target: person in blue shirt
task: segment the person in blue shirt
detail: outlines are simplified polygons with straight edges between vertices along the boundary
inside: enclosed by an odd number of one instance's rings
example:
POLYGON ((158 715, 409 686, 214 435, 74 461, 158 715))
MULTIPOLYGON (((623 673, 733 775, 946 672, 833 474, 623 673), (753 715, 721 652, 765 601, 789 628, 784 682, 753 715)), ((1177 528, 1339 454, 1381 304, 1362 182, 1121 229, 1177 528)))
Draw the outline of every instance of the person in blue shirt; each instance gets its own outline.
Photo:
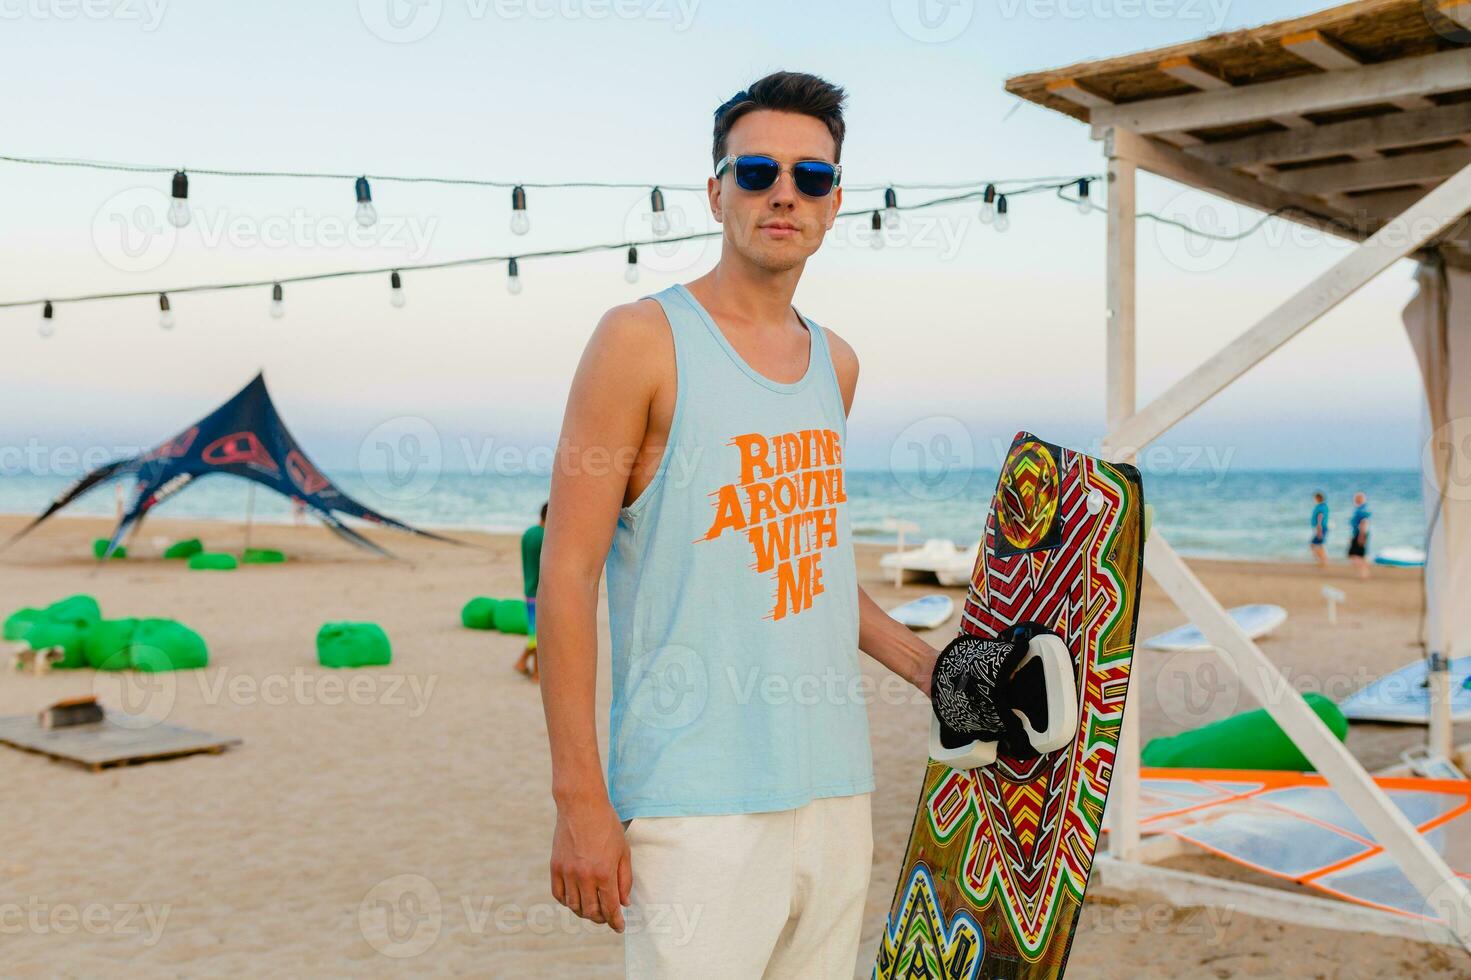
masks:
POLYGON ((1355 508, 1350 519, 1350 541, 1348 549, 1348 557, 1358 570, 1360 578, 1369 578, 1369 565, 1366 557, 1369 537, 1371 511, 1367 504, 1367 497, 1362 491, 1354 495, 1355 508))
POLYGON ((1311 551, 1320 567, 1327 565, 1328 561, 1324 546, 1326 541, 1329 524, 1329 511, 1325 496, 1322 492, 1317 492, 1313 495, 1315 503, 1311 517, 1312 536, 1310 544, 1311 551))

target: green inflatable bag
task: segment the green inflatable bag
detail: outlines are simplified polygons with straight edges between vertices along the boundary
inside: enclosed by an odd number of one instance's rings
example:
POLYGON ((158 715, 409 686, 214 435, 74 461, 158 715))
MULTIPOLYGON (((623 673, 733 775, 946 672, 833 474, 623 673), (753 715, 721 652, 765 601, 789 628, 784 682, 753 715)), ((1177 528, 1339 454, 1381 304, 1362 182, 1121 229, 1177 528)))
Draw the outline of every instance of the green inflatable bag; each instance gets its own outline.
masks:
POLYGON ((332 668, 346 668, 388 665, 391 661, 391 647, 389 639, 382 627, 373 623, 336 622, 323 624, 317 635, 316 642, 319 665, 332 668))
MULTIPOLYGON (((1210 768, 1312 772, 1313 766, 1263 708, 1230 717, 1175 736, 1152 739, 1144 746, 1141 757, 1143 766, 1163 768, 1210 768)), ((1306 693, 1304 697, 1309 706, 1341 742, 1346 738, 1348 722, 1334 702, 1318 693, 1306 693)))
POLYGON ((194 555, 188 559, 188 567, 192 570, 235 570, 238 566, 238 561, 233 555, 222 553, 201 552, 194 555))
POLYGON ((273 549, 266 549, 246 548, 243 553, 242 559, 244 563, 267 564, 282 563, 286 561, 286 557, 283 552, 273 549))
POLYGON ((203 552, 204 548, 202 541, 197 538, 191 538, 178 541, 170 545, 163 553, 164 559, 177 560, 185 560, 203 552))
POLYGON ((115 620, 102 619, 86 632, 83 652, 88 665, 99 670, 127 670, 132 664, 130 649, 139 623, 134 617, 115 620))
POLYGON ((176 621, 168 619, 142 619, 137 622, 129 652, 132 669, 143 672, 159 672, 206 667, 208 663, 207 645, 198 633, 176 621))
POLYGON ((494 612, 494 628, 502 632, 525 635, 529 630, 527 607, 524 600, 508 599, 499 601, 494 612))
POLYGON ((77 594, 58 601, 41 610, 41 619, 53 623, 73 625, 80 629, 86 629, 101 620, 100 606, 94 597, 84 594, 77 594))
POLYGON ((17 610, 5 619, 0 635, 5 640, 21 640, 32 625, 43 617, 43 611, 32 607, 24 607, 17 610))
MULTIPOLYGON (((109 542, 109 540, 100 538, 93 541, 93 549, 94 557, 98 559, 102 559, 106 553, 109 542)), ((112 552, 111 559, 121 559, 127 557, 127 547, 120 545, 112 552)))
POLYGON ((463 607, 461 615, 462 625, 467 628, 481 630, 494 630, 496 609, 502 600, 486 597, 477 597, 472 599, 463 607))

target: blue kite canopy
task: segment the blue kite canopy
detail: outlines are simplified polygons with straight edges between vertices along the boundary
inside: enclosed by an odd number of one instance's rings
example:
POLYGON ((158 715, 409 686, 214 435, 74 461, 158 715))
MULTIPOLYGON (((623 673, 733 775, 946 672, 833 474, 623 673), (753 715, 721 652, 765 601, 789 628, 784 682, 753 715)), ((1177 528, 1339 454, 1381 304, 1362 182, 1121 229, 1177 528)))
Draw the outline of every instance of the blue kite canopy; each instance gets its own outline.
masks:
POLYGON ((264 485, 304 505, 331 530, 348 541, 390 558, 390 553, 342 522, 342 517, 351 517, 448 543, 462 542, 413 527, 368 508, 337 488, 303 452, 282 421, 266 387, 263 374, 259 374, 237 394, 200 421, 143 455, 107 463, 87 474, 6 543, 7 547, 89 490, 110 480, 136 474, 137 483, 132 504, 119 522, 102 557, 110 556, 131 526, 139 525, 151 510, 201 476, 220 473, 242 477, 264 485))

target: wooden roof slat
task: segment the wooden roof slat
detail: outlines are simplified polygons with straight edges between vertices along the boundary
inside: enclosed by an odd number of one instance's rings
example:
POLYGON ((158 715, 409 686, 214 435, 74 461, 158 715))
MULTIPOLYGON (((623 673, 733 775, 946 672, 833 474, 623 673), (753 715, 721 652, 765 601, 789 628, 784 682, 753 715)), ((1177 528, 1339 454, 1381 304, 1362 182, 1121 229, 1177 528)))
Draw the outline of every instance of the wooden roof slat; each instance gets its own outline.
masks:
POLYGON ((1330 156, 1348 152, 1356 147, 1379 148, 1407 146, 1459 138, 1471 134, 1471 102, 1409 112, 1395 113, 1317 126, 1311 131, 1272 132, 1233 140, 1202 144, 1187 151, 1218 166, 1233 167, 1259 162, 1268 163, 1330 156))
POLYGON ((1459 146, 1452 149, 1302 169, 1273 175, 1272 182, 1283 189, 1314 194, 1327 194, 1381 187, 1394 187, 1426 181, 1439 181, 1452 175, 1471 162, 1471 147, 1459 146))

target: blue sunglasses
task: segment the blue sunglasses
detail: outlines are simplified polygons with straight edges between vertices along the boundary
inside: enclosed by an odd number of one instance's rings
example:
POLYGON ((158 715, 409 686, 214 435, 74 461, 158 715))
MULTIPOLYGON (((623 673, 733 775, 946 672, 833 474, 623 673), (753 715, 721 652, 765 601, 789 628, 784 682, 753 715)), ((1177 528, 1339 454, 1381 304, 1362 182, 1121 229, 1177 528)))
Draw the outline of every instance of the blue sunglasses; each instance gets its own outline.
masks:
MULTIPOLYGON (((737 186, 748 191, 765 191, 774 184, 782 171, 781 163, 766 155, 727 155, 716 166, 715 177, 719 178, 727 168, 733 166, 737 186)), ((807 197, 825 197, 840 183, 841 165, 813 160, 796 162, 790 169, 796 189, 807 197)))

